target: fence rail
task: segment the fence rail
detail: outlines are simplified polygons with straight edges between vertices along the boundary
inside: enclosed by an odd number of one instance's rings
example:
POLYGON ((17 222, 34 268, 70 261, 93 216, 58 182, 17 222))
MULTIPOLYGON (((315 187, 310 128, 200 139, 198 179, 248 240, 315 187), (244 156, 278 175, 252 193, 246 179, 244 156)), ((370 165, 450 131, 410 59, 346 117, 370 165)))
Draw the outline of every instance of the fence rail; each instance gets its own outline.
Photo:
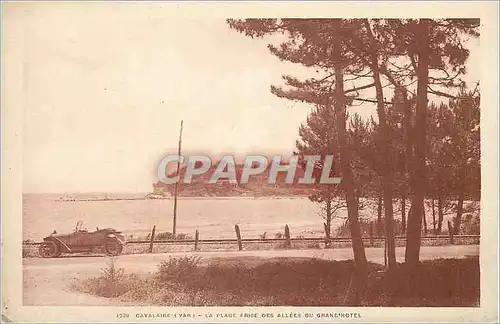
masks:
MULTIPOLYGON (((246 238, 248 239, 241 238, 241 243, 268 243, 285 242, 287 238, 270 238, 266 239, 258 238, 246 238)), ((177 245, 194 245, 196 241, 195 239, 190 239, 188 240, 153 240, 154 244, 177 245)), ((239 239, 235 238, 236 239, 203 239, 197 240, 197 244, 217 244, 232 243, 237 244, 239 239)), ((302 237, 300 238, 291 238, 291 241, 300 242, 325 242, 326 238, 324 237, 302 237)), ((422 236, 420 240, 449 240, 449 235, 438 235, 436 236, 422 236)), ((480 235, 453 235, 454 239, 480 239, 480 235)), ((351 241, 351 237, 338 237, 336 238, 330 238, 330 243, 338 242, 342 243, 351 241)), ((151 244, 151 240, 128 240, 126 244, 151 244)), ((365 237, 362 238, 366 242, 370 242, 370 240, 377 241, 384 241, 386 237, 365 237)), ((23 242, 23 245, 39 245, 43 242, 23 242)), ((406 239, 406 236, 395 236, 396 240, 406 239)))

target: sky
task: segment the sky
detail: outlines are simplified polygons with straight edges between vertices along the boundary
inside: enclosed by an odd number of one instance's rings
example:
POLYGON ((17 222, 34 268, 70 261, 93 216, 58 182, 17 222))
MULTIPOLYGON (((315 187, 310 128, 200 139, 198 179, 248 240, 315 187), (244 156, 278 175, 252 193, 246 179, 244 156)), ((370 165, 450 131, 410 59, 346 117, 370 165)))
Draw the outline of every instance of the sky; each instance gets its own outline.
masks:
MULTIPOLYGON (((308 76, 311 72, 303 67, 281 62, 268 51, 267 45, 272 39, 252 39, 230 29, 224 19, 175 17, 163 6, 123 6, 31 4, 22 11, 11 10, 8 14, 17 15, 18 23, 24 24, 23 55, 24 68, 23 182, 24 192, 148 192, 156 180, 156 166, 163 156, 176 152, 180 120, 184 121, 182 151, 231 152, 240 156, 246 152, 289 154, 293 151, 300 124, 305 120, 312 107, 278 98, 270 93, 270 84, 282 85, 281 75, 308 76)), ((354 110, 367 117, 374 112, 374 106, 364 105, 354 110)), ((473 52, 470 60, 477 59, 473 52)))

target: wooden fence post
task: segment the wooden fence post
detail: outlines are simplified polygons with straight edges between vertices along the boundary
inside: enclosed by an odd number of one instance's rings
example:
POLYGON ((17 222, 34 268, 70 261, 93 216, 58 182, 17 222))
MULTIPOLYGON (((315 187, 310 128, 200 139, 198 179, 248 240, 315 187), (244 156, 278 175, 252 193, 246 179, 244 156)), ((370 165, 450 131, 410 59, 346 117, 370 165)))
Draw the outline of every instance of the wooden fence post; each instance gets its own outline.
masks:
POLYGON ((451 244, 453 245, 454 243, 454 232, 453 234, 454 229, 451 222, 449 220, 448 223, 448 228, 450 243, 451 244))
POLYGON ((242 250, 242 246, 240 230, 239 226, 236 223, 235 228, 236 234, 238 242, 238 247, 240 251, 242 250))
POLYGON ((155 236, 155 226, 154 224, 152 231, 150 240, 149 253, 152 253, 153 249, 154 238, 155 236))
POLYGON ((290 246, 291 248, 291 244, 290 231, 288 225, 286 225, 285 228, 285 247, 289 248, 290 246))
POLYGON ((195 243, 194 250, 197 251, 198 249, 199 233, 199 232, 196 228, 195 235, 195 243))
POLYGON ((374 223, 372 220, 370 223, 370 228, 369 232, 370 238, 370 243, 373 248, 374 244, 374 223))

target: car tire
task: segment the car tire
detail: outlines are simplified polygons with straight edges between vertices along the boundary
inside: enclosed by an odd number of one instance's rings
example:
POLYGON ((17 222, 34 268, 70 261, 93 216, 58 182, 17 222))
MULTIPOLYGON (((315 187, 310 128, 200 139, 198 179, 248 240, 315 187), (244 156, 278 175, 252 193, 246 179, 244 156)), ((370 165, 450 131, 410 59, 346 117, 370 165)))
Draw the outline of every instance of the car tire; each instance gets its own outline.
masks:
POLYGON ((60 256, 62 252, 58 244, 52 241, 45 241, 40 245, 39 250, 39 254, 44 258, 52 258, 60 256))
POLYGON ((115 239, 108 239, 105 244, 104 248, 107 255, 114 256, 120 255, 122 253, 123 249, 123 244, 117 240, 115 239))

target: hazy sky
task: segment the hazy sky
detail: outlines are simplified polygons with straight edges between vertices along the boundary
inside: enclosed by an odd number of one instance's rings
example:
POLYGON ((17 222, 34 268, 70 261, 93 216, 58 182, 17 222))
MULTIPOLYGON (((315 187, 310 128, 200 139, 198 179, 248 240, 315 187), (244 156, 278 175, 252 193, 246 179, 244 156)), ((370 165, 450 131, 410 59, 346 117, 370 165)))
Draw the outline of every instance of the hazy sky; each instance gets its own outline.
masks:
MULTIPOLYGON (((7 14, 18 14, 19 23, 24 23, 24 158, 24 192, 130 191, 148 191, 155 180, 157 162, 166 154, 176 151, 180 119, 184 120, 183 150, 198 150, 227 151, 239 154, 249 151, 266 153, 270 151, 290 153, 294 148, 298 127, 310 111, 309 106, 276 98, 269 90, 271 84, 281 84, 281 74, 305 75, 304 68, 283 63, 269 53, 266 40, 251 39, 230 29, 223 19, 190 19, 186 17, 174 18, 165 7, 144 5, 122 6, 73 4, 57 5, 31 4, 22 16, 14 10, 7 14)), ((364 104, 356 110, 366 116, 373 112, 373 107, 364 104)))

